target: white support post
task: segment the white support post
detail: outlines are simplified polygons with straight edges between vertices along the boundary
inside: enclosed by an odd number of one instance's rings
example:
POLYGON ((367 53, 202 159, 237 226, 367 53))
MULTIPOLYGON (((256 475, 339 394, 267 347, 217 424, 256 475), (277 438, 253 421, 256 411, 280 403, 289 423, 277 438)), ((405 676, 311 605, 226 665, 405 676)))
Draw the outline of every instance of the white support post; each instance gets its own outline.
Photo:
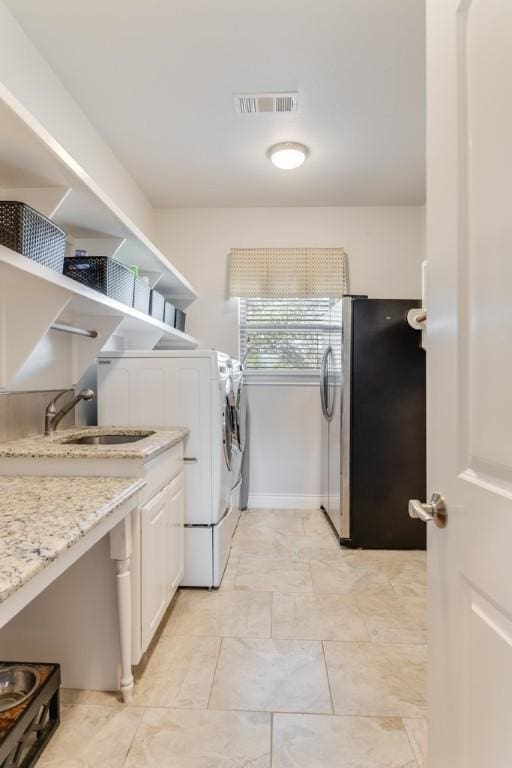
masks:
POLYGON ((110 533, 110 557, 116 563, 117 575, 116 573, 119 631, 121 658, 121 672, 120 687, 124 703, 128 704, 132 700, 134 681, 131 666, 132 604, 130 562, 132 551, 131 524, 131 514, 128 514, 110 533))

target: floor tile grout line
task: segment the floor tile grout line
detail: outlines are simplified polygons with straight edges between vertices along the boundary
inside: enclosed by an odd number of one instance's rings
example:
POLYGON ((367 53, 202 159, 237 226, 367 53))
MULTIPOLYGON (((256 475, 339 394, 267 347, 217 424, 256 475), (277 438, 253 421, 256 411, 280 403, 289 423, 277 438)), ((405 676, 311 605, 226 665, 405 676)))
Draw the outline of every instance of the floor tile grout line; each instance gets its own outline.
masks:
POLYGON ((368 641, 372 641, 372 639, 369 628, 368 624, 361 610, 358 600, 357 595, 354 595, 354 603, 365 629, 368 641))
POLYGON ((136 738, 142 726, 142 724, 146 714, 147 708, 142 707, 143 711, 139 721, 131 739, 125 755, 121 765, 121 768, 125 766, 133 746, 136 738))
POLYGON ((270 749, 269 768, 272 768, 273 763, 274 739, 274 712, 270 712, 270 749))
POLYGON ((426 718, 407 718, 401 717, 402 727, 407 737, 411 750, 414 760, 417 766, 417 768, 421 768, 421 764, 415 748, 408 730, 406 727, 405 722, 406 719, 414 719, 423 720, 426 718))
POLYGON ((309 571, 312 589, 312 594, 317 594, 315 587, 313 578, 313 574, 311 566, 311 559, 309 559, 308 562, 309 571))
MULTIPOLYGON (((272 710, 266 709, 258 709, 253 707, 237 708, 231 708, 221 707, 217 708, 195 707, 184 707, 157 705, 139 705, 133 706, 129 705, 131 709, 140 709, 144 710, 144 716, 147 712, 154 711, 160 711, 186 713, 203 713, 212 712, 231 713, 236 712, 238 713, 278 715, 325 717, 334 717, 340 719, 386 719, 390 718, 398 720, 414 720, 423 721, 427 719, 427 715, 417 716, 405 715, 401 714, 377 713, 368 714, 358 713, 359 714, 312 711, 303 711, 288 709, 276 709, 272 710)), ((92 704, 88 706, 97 707, 106 706, 108 705, 92 704)), ((122 711, 126 711, 127 707, 122 711)))
POLYGON ((325 646, 325 641, 322 640, 321 642, 323 658, 324 662, 330 697, 332 714, 334 715, 336 714, 334 700, 329 672, 326 655, 325 646))
MULTIPOLYGON (((160 709, 172 711, 189 712, 195 711, 208 712, 230 712, 283 715, 309 715, 331 717, 359 717, 380 718, 393 717, 399 720, 403 715, 396 715, 392 716, 386 715, 334 715, 331 711, 323 712, 310 710, 284 709, 258 709, 254 707, 235 707, 229 708, 223 707, 206 709, 190 708, 183 708, 176 710, 176 707, 147 707, 153 709, 160 709)), ((421 718, 413 718, 416 719, 423 719, 421 718)))
POLYGON ((214 685, 218 667, 223 645, 224 637, 220 637, 220 640, 218 650, 211 683, 207 703, 205 709, 208 710, 210 709, 210 705, 213 693, 214 685))
MULTIPOLYGON (((271 624, 271 635, 265 634, 214 634, 210 633, 198 634, 178 633, 164 636, 167 638, 209 639, 221 640, 223 639, 238 640, 267 640, 272 639, 281 641, 322 642, 351 643, 363 643, 375 645, 416 645, 425 646, 427 642, 423 641, 402 640, 391 641, 372 639, 368 637, 360 638, 355 637, 351 638, 308 636, 299 635, 292 634, 280 637, 273 635, 273 628, 271 624)), ((95 705, 95 702, 81 701, 76 703, 87 705, 91 704, 95 705)), ((298 593, 301 595, 310 593, 298 593)))

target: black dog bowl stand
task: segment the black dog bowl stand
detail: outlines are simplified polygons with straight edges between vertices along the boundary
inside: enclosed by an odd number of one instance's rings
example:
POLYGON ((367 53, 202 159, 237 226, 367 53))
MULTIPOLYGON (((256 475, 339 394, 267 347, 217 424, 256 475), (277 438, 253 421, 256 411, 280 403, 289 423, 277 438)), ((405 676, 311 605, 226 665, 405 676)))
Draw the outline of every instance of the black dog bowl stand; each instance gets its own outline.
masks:
MULTIPOLYGON (((20 661, 21 666, 34 668, 40 675, 40 683, 31 696, 23 702, 0 713, 0 768, 32 768, 37 762, 60 722, 60 666, 56 664, 32 664, 20 661)), ((18 666, 13 662, 0 662, 0 666, 18 666)))

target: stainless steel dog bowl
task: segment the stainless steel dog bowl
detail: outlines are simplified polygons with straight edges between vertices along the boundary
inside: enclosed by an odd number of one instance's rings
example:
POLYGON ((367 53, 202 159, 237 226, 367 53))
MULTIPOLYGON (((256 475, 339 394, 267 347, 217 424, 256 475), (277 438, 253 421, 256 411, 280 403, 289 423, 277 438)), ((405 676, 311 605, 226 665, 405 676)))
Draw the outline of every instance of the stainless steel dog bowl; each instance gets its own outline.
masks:
POLYGON ((38 672, 31 667, 20 665, 15 665, 0 668, 0 712, 3 712, 22 703, 33 693, 40 683, 40 677, 38 672))

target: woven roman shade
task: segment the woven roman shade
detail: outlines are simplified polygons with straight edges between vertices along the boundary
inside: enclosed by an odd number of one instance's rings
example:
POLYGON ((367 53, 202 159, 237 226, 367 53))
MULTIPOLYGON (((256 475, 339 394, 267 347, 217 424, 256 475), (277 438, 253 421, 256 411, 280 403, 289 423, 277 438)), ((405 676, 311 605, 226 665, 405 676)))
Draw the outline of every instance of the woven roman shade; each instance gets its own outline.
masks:
POLYGON ((316 297, 341 297, 346 291, 346 254, 342 248, 234 248, 231 252, 229 291, 230 297, 249 298, 293 298, 316 297))

